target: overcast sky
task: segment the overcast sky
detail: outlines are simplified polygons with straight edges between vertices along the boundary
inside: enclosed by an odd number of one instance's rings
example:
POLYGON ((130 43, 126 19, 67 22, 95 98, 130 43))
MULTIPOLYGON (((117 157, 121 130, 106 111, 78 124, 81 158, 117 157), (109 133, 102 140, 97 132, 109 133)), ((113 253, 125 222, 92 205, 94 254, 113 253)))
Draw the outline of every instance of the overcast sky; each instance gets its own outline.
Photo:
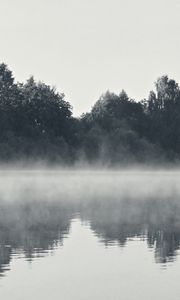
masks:
POLYGON ((89 110, 101 94, 107 90, 118 92, 125 88, 130 97, 140 100, 148 95, 149 90, 153 88, 153 84, 157 77, 166 74, 180 82, 180 0, 175 0, 0 0, 0 61, 8 64, 18 82, 26 80, 30 75, 34 75, 37 80, 42 80, 46 83, 55 86, 59 92, 64 92, 68 101, 73 105, 74 114, 78 115, 89 110))

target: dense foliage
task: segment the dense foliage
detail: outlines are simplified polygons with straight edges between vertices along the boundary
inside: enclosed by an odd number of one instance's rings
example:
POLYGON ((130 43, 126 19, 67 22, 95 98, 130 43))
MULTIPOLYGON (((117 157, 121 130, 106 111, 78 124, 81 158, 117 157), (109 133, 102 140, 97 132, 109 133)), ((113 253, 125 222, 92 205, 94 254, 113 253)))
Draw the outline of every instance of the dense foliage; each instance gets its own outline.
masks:
POLYGON ((72 116, 72 107, 65 99, 64 94, 60 94, 53 88, 42 82, 36 82, 33 77, 29 78, 25 83, 16 83, 11 72, 5 64, 0 64, 0 161, 25 160, 35 160, 39 159, 52 162, 52 161, 67 164, 75 163, 79 161, 84 161, 90 163, 94 163, 98 162, 108 165, 153 162, 174 162, 180 159, 180 89, 177 83, 173 80, 165 76, 160 77, 155 84, 155 91, 151 91, 148 98, 140 102, 130 99, 124 90, 118 95, 108 92, 102 95, 92 108, 90 112, 82 115, 79 119, 72 116))

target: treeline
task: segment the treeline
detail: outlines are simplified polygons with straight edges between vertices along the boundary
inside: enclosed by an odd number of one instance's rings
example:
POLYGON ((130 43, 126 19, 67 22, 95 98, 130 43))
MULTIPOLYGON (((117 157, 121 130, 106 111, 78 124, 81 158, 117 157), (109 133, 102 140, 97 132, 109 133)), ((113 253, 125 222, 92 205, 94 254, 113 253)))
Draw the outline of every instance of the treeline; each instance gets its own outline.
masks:
POLYGON ((53 88, 42 82, 36 82, 33 77, 29 78, 25 83, 19 83, 15 82, 12 73, 5 64, 0 64, 0 160, 4 162, 20 160, 36 160, 40 159, 45 161, 69 164, 76 163, 80 161, 91 163, 97 162, 108 165, 139 163, 153 163, 174 162, 180 159, 180 89, 175 80, 169 79, 168 76, 163 76, 158 79, 155 84, 155 91, 151 91, 148 98, 138 102, 128 97, 124 90, 118 95, 108 92, 102 95, 92 108, 90 112, 85 114, 78 118, 73 117, 71 104, 66 101, 64 94, 58 92, 53 88))

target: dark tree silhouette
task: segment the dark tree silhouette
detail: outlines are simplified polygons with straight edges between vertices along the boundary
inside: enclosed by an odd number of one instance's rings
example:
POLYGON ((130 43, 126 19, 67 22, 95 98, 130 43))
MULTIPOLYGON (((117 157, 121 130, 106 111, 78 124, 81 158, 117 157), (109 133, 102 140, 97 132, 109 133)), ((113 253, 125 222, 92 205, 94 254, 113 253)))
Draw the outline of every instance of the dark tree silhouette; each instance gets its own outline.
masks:
POLYGON ((138 102, 128 97, 127 93, 123 90, 119 95, 106 91, 94 105, 89 113, 84 114, 79 118, 72 117, 72 108, 69 102, 66 101, 63 93, 59 93, 52 87, 42 82, 36 82, 34 78, 30 77, 25 83, 16 83, 12 73, 3 62, 0 66, 0 161, 7 161, 25 159, 43 159, 49 161, 58 161, 62 163, 73 163, 82 158, 87 161, 92 162, 99 162, 107 164, 147 162, 173 162, 180 158, 180 91, 179 86, 176 81, 165 76, 160 77, 155 84, 155 91, 151 91, 148 98, 138 102))

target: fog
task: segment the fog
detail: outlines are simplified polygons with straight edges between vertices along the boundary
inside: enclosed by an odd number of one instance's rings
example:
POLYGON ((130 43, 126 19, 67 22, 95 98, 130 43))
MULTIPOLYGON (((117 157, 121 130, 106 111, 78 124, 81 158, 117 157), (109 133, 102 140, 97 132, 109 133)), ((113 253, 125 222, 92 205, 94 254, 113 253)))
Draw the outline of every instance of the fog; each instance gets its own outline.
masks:
MULTIPOLYGON (((35 231, 40 233, 40 239, 42 236, 42 231, 49 231, 54 232, 57 241, 60 233, 68 233, 73 216, 78 216, 81 220, 90 222, 92 229, 97 235, 103 243, 108 244, 108 242, 116 241, 121 245, 125 244, 126 240, 129 236, 144 236, 148 237, 148 243, 152 246, 156 238, 162 239, 162 232, 164 237, 168 234, 178 234, 177 249, 179 245, 180 235, 180 202, 179 171, 163 170, 156 171, 148 170, 123 170, 119 171, 107 170, 49 170, 11 170, 7 169, 0 172, 0 222, 1 234, 4 229, 6 233, 5 238, 9 235, 11 245, 13 236, 13 243, 18 244, 19 240, 23 245, 22 234, 27 239, 27 235, 35 231)), ((46 241, 48 245, 50 236, 46 233, 46 241)))
POLYGON ((102 201, 109 198, 109 201, 116 200, 122 201, 126 198, 134 200, 141 200, 146 201, 150 198, 155 198, 166 199, 170 197, 178 199, 180 194, 179 181, 180 172, 178 169, 168 170, 137 169, 133 168, 132 170, 128 169, 117 170, 107 169, 102 170, 93 168, 89 170, 85 169, 39 169, 34 170, 30 169, 17 169, 1 169, 0 174, 0 196, 1 202, 7 201, 11 202, 15 202, 19 201, 26 202, 29 200, 38 201, 50 201, 51 203, 58 200, 59 202, 66 201, 75 202, 80 200, 85 203, 91 201, 95 198, 102 201))
MULTIPOLYGON (((34 168, 33 164, 29 169, 15 166, 11 169, 2 167, 0 173, 0 281, 8 278, 14 262, 20 258, 38 266, 37 260, 41 259, 45 262, 39 266, 36 280, 32 278, 27 267, 18 273, 21 278, 28 274, 29 282, 33 283, 33 288, 22 287, 22 300, 25 294, 31 295, 32 291, 39 289, 39 283, 44 277, 44 271, 49 255, 55 257, 55 266, 47 265, 48 273, 49 269, 53 288, 59 288, 58 275, 62 277, 60 293, 66 293, 66 289, 62 289, 68 280, 73 290, 77 287, 70 275, 75 273, 74 263, 77 267, 75 278, 80 282, 76 292, 75 299, 79 299, 77 295, 84 291, 81 278, 88 275, 84 266, 91 271, 92 279, 86 282, 86 291, 90 297, 91 293, 88 289, 91 284, 95 284, 97 291, 105 279, 104 274, 112 274, 116 271, 117 281, 110 275, 109 285, 117 288, 119 284, 119 274, 121 274, 121 289, 123 285, 124 272, 131 267, 129 251, 126 255, 123 268, 123 256, 111 249, 133 249, 131 244, 133 240, 135 245, 146 244, 142 258, 139 246, 131 252, 137 268, 143 266, 145 274, 153 274, 155 265, 169 269, 171 264, 176 265, 180 251, 180 190, 179 183, 180 169, 160 169, 140 168, 113 170, 93 168, 68 169, 58 168, 51 169, 39 164, 34 168), (152 266, 147 270, 145 258, 149 250, 153 258, 152 266), (95 260, 101 264, 101 270, 91 263, 95 260), (100 276, 98 280, 93 279, 97 271, 100 276), (73 235, 75 227, 79 235, 73 235), (67 240, 71 241, 68 251, 67 240), (103 256, 103 260, 98 255, 99 251, 103 256), (140 259, 135 261, 138 254, 140 259), (57 265, 60 259, 61 265, 57 265), (109 248, 110 252, 105 251, 109 248)), ((15 279, 10 286, 14 286, 15 299, 20 299, 18 287, 22 282, 15 279)), ((6 299, 11 299, 9 287, 10 278, 0 291, 4 292, 6 299)), ((48 299, 46 293, 51 287, 47 285, 39 291, 38 297, 42 295, 42 299, 48 299)), ((131 277, 129 272, 126 281, 127 286, 131 277)), ((163 289, 158 286, 154 286, 162 293, 163 289)), ((176 290, 171 290, 172 295, 176 294, 176 290)), ((134 270, 132 274, 137 274, 139 270, 134 270)), ((172 275, 168 275, 168 280, 172 280, 172 275)), ((102 289, 108 291, 108 285, 102 289)), ((146 284, 145 275, 139 274, 143 277, 146 284)), ((132 279, 136 287, 136 279, 132 279)), ((127 299, 132 299, 131 293, 127 299)), ((150 289, 151 294, 155 289, 150 289)), ((163 279, 160 286, 164 284, 163 279)), ((16 263, 21 266, 20 262, 16 263)))

